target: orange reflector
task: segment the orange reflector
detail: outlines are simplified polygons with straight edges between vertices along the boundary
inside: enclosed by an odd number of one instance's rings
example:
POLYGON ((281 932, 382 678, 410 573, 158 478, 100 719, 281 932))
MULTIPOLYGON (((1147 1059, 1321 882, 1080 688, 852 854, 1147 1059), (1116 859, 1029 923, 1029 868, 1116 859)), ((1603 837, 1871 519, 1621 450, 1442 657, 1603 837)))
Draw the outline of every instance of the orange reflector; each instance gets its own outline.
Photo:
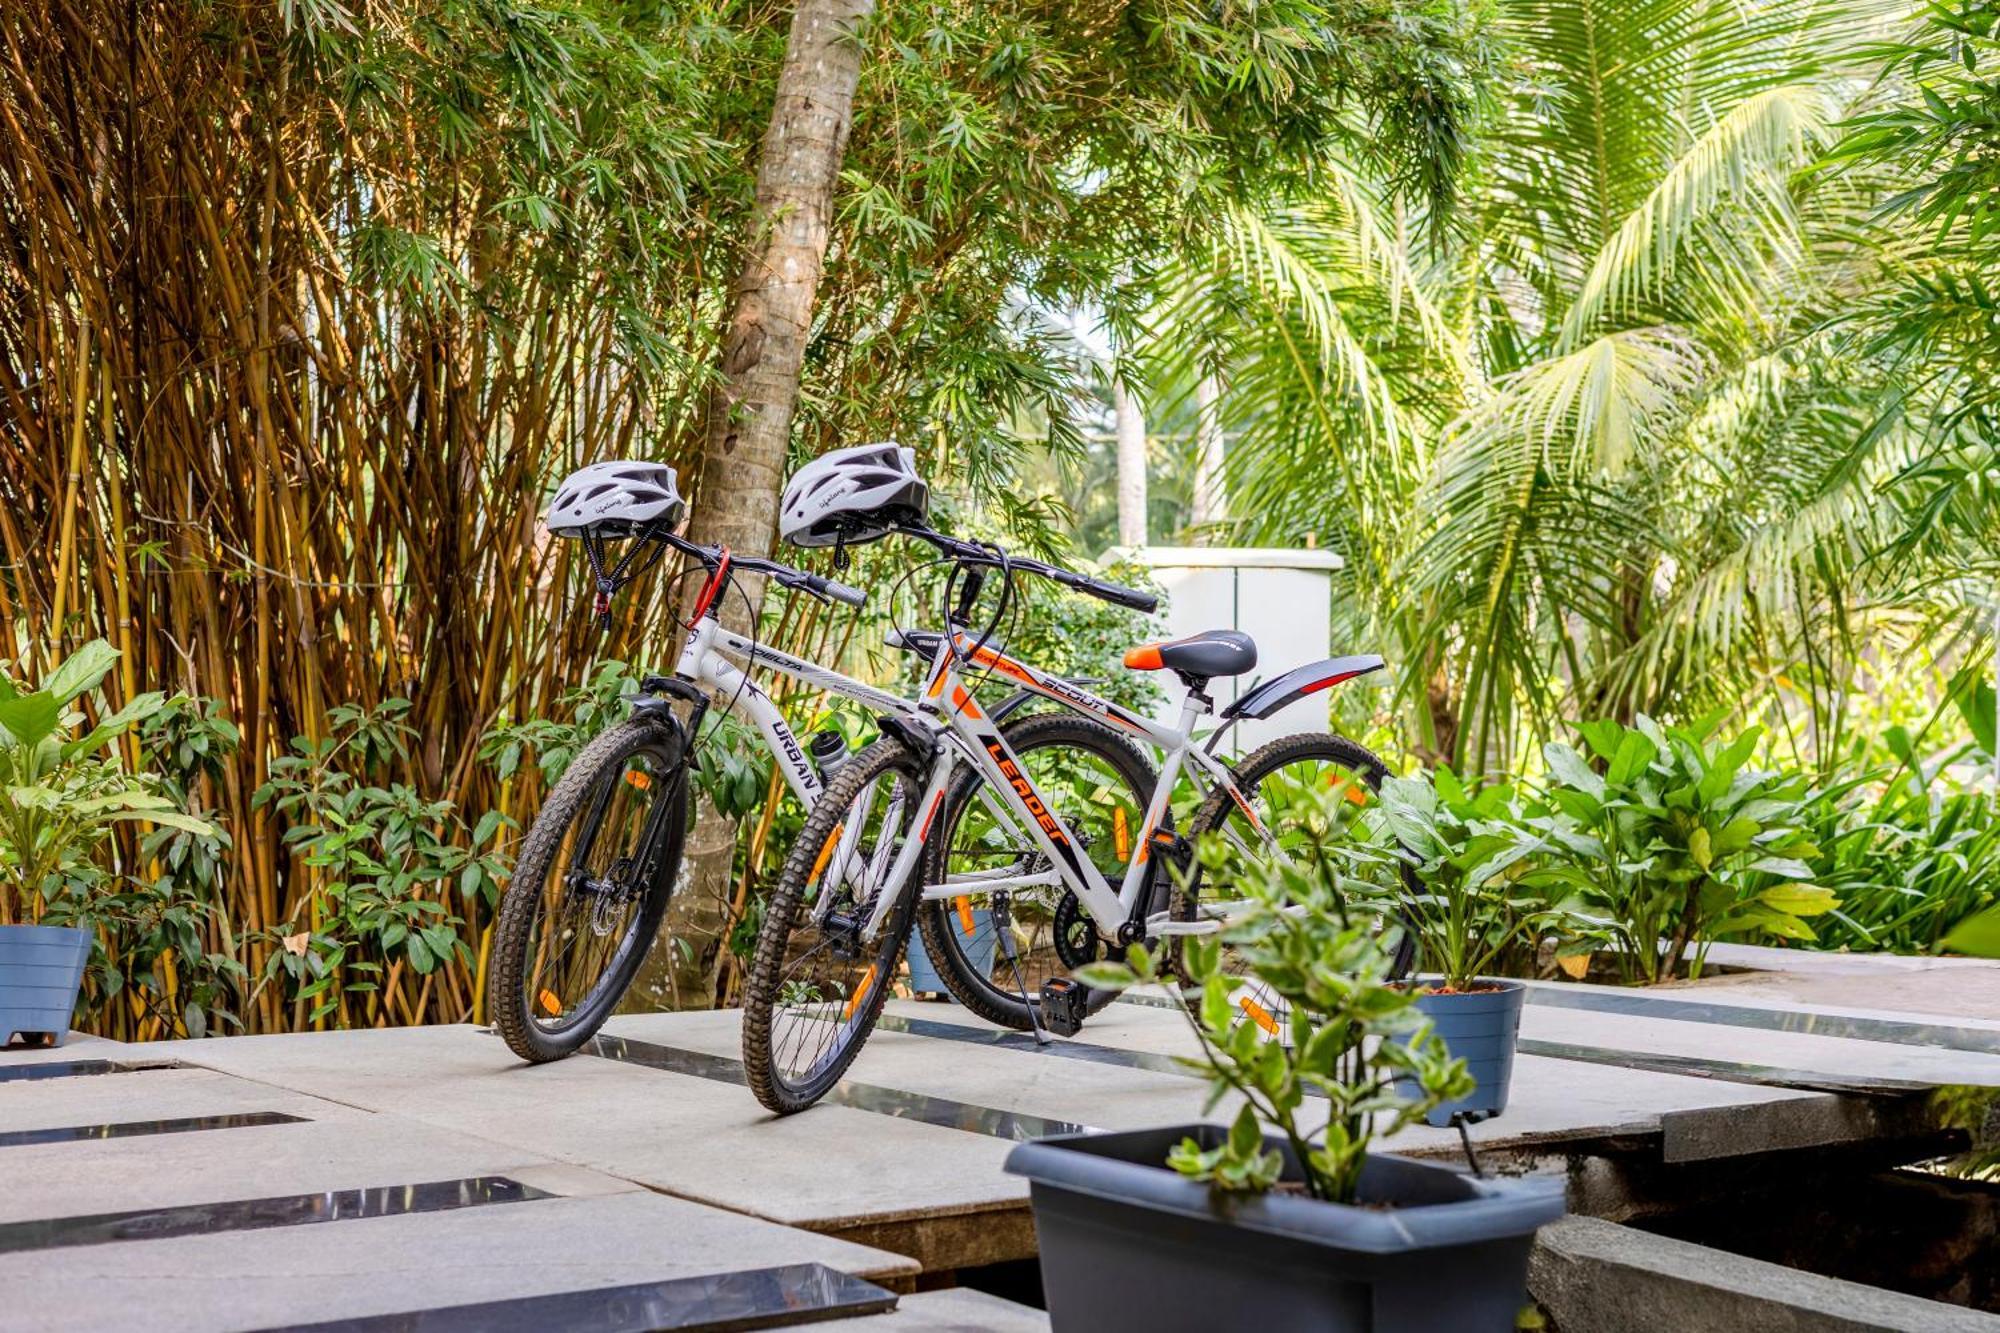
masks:
POLYGON ((844 828, 844 824, 838 824, 823 847, 816 860, 809 876, 809 882, 817 880, 827 865, 840 841, 844 828))
POLYGON ((871 963, 864 974, 861 983, 846 1004, 843 1015, 843 1021, 851 1020, 858 1008, 870 992, 877 973, 877 964, 871 963))
POLYGON ((1120 806, 1114 808, 1114 835, 1116 855, 1121 862, 1129 857, 1130 836, 1128 820, 1124 808, 1120 806))
POLYGON ((1342 797, 1348 802, 1357 806, 1366 806, 1368 799, 1368 793, 1365 785, 1334 772, 1329 772, 1326 777, 1326 786, 1330 789, 1337 789, 1342 797))
POLYGON ((970 904, 969 896, 959 896, 954 901, 962 933, 970 938, 975 932, 975 921, 970 904))
POLYGON ((537 997, 545 1015, 551 1017, 559 1016, 562 1011, 562 1006, 558 997, 551 991, 547 989, 542 989, 537 997))
POLYGON ((1274 1036, 1278 1035, 1278 1026, 1274 1017, 1253 999, 1247 996, 1241 996, 1238 1002, 1240 1007, 1247 1016, 1268 1034, 1274 1036))
POLYGON ((652 784, 651 776, 647 773, 639 770, 632 770, 625 773, 625 782, 636 790, 644 791, 649 789, 652 784))

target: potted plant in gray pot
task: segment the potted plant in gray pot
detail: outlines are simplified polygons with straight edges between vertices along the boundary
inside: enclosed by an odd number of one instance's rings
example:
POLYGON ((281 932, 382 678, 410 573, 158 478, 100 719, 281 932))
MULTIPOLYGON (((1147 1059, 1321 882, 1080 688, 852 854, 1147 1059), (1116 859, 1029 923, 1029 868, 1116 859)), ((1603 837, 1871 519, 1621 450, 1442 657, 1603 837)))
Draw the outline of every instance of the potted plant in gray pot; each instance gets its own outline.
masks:
MULTIPOLYGON (((1046 1139, 1016 1147, 1006 1169, 1030 1178, 1045 1294, 1055 1330, 1194 1326, 1290 1330, 1510 1330, 1525 1297, 1527 1259, 1535 1231, 1564 1212, 1561 1182, 1481 1180, 1446 1166, 1371 1152, 1373 1143, 1470 1089, 1465 1069, 1424 1026, 1411 992, 1386 982, 1389 957, 1376 913, 1344 891, 1333 859, 1320 854, 1308 865, 1248 862, 1242 871, 1243 908, 1223 934, 1251 979, 1284 1012, 1281 1040, 1241 1019, 1233 994, 1247 979, 1225 970, 1218 939, 1188 939, 1181 966, 1200 998, 1180 1003, 1200 1041, 1199 1068, 1211 1082, 1212 1104, 1237 1101, 1233 1122, 1046 1139)), ((1097 964, 1081 975, 1088 985, 1118 988, 1165 980, 1163 969, 1143 946, 1134 946, 1125 965, 1097 964)), ((1213 846, 1201 848, 1205 875, 1221 872, 1226 860, 1213 846)))
POLYGON ((1430 1109, 1426 1118, 1434 1125, 1449 1125, 1458 1115, 1482 1120, 1506 1109, 1525 989, 1522 982, 1494 975, 1508 959, 1530 963, 1538 937, 1566 917, 1537 890, 1533 872, 1546 843, 1524 822, 1514 789, 1495 783, 1472 792, 1447 768, 1428 777, 1388 777, 1352 839, 1328 848, 1356 883, 1382 883, 1381 863, 1405 863, 1413 871, 1416 891, 1400 893, 1393 910, 1402 927, 1414 937, 1419 974, 1412 984, 1416 1005, 1453 1055, 1465 1061, 1475 1087, 1430 1109))
POLYGON ((160 694, 143 694, 87 730, 75 701, 98 686, 118 654, 100 639, 84 646, 31 687, 0 672, 0 1047, 18 1039, 60 1045, 65 1038, 91 948, 92 933, 80 924, 46 925, 43 918, 102 873, 96 861, 116 822, 136 820, 208 835, 211 825, 180 812, 148 779, 126 773, 111 743, 162 705, 160 694))

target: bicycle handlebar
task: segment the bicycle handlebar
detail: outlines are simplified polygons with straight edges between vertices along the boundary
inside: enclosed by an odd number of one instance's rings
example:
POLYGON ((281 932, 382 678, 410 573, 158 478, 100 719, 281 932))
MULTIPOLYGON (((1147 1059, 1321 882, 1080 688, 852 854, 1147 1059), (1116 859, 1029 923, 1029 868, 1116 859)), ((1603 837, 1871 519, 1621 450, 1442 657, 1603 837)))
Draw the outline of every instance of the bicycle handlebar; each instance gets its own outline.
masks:
POLYGON ((986 547, 942 534, 926 527, 904 526, 899 530, 928 542, 947 555, 966 565, 990 568, 1002 568, 1034 574, 1104 601, 1144 613, 1157 611, 1158 600, 1155 595, 1133 588, 1070 571, 1027 557, 1003 556, 986 547))
MULTIPOLYGON (((867 592, 829 578, 807 572, 771 559, 732 553, 729 558, 734 570, 765 575, 784 587, 803 591, 824 601, 837 601, 856 609, 866 604, 867 592)), ((712 571, 719 565, 723 548, 706 546, 691 542, 670 531, 655 530, 647 535, 671 547, 695 558, 712 571)))

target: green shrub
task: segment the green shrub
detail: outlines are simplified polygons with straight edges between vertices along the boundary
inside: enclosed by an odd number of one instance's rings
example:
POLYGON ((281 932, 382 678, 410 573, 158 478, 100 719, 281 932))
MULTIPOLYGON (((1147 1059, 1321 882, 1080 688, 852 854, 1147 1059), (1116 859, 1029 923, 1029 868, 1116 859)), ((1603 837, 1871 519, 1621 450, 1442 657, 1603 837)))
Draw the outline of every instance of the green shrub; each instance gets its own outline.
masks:
POLYGON ((1837 893, 1841 904, 1820 923, 1819 942, 1827 947, 1931 954, 1946 949, 1946 936, 1961 923, 2000 899, 2000 811, 1985 792, 1953 789, 1941 763, 1924 764, 1901 728, 1890 728, 1890 743, 1903 760, 1900 767, 1858 773, 1822 790, 1815 798, 1812 815, 1820 854, 1812 860, 1818 881, 1837 893))
POLYGON ((1681 974, 1698 975, 1709 944, 1718 938, 1767 936, 1809 942, 1816 938, 1807 919, 1834 909, 1835 894, 1812 881, 1818 849, 1807 834, 1809 781, 1803 774, 1763 771, 1748 764, 1762 733, 1754 728, 1723 745, 1703 726, 1664 729, 1643 715, 1632 728, 1610 720, 1586 723, 1579 730, 1602 772, 1573 747, 1554 742, 1544 748, 1550 771, 1543 808, 1527 819, 1548 845, 1533 879, 1577 914, 1570 949, 1610 947, 1627 981, 1653 983, 1681 974))
MULTIPOLYGON (((328 709, 329 733, 319 741, 294 737, 291 754, 272 761, 270 780, 254 795, 255 806, 268 805, 288 820, 284 838, 311 887, 293 906, 292 919, 267 932, 272 946, 263 981, 287 980, 294 1000, 309 1003, 314 1023, 338 1011, 346 1022, 355 1017, 344 1008, 349 995, 373 996, 384 987, 397 961, 422 978, 444 965, 472 962, 454 904, 494 903, 508 868, 495 840, 508 823, 499 811, 489 811, 469 833, 450 801, 427 799, 411 786, 386 776, 405 762, 415 730, 401 720, 408 701, 392 699, 376 710, 344 706, 328 709)), ((413 1022, 418 1015, 398 985, 381 1002, 399 1005, 413 1022)))

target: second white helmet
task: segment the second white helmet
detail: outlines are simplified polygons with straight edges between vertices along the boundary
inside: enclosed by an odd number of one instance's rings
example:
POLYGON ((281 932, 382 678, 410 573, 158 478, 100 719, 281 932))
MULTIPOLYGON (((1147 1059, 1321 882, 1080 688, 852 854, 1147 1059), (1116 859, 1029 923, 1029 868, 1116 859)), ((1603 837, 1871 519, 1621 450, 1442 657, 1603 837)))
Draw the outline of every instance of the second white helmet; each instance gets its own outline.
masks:
POLYGON ((922 523, 928 514, 928 486, 916 473, 914 451, 889 441, 836 449, 813 460, 800 469, 787 483, 780 502, 779 529, 785 540, 801 546, 814 547, 865 542, 884 536, 901 522, 922 523))

